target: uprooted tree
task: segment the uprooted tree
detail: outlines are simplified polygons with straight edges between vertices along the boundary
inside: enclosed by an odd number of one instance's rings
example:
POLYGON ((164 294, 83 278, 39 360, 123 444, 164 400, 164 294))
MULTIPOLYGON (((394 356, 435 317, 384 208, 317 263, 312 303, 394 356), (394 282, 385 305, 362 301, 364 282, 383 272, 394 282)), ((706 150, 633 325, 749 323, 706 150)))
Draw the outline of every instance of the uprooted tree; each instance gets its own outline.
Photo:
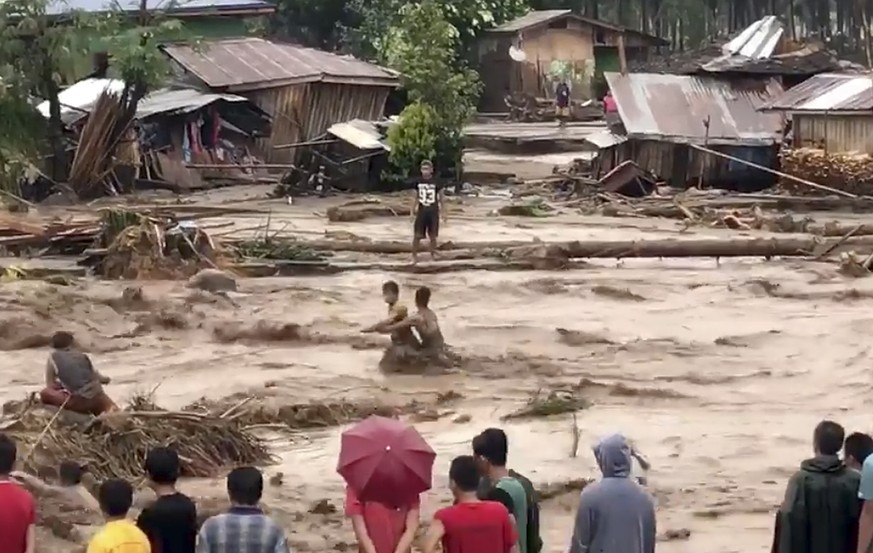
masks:
POLYGON ((457 168, 461 162, 463 126, 474 113, 481 87, 477 74, 455 55, 459 38, 458 31, 445 16, 442 5, 432 0, 425 0, 418 4, 408 4, 401 9, 401 21, 389 31, 386 49, 388 64, 401 73, 403 86, 407 92, 410 103, 401 114, 400 122, 389 130, 389 141, 392 147, 391 160, 392 172, 406 174, 415 169, 423 159, 432 159, 439 169, 457 168))

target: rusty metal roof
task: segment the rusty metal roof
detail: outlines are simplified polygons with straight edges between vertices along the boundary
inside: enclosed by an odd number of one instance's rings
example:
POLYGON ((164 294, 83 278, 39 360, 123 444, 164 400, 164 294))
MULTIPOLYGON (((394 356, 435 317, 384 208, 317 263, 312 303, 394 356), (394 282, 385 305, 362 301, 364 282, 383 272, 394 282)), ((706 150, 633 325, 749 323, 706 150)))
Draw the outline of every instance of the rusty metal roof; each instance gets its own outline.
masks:
POLYGON ((661 140, 680 143, 742 145, 755 146, 781 142, 782 118, 779 114, 758 112, 759 108, 782 92, 782 88, 775 79, 764 82, 756 81, 744 84, 707 77, 655 74, 631 74, 605 73, 605 77, 618 107, 619 114, 630 138, 661 140), (709 131, 704 125, 709 119, 709 131))
POLYGON ((574 13, 569 9, 557 9, 553 10, 535 10, 508 22, 502 24, 487 31, 494 33, 518 32, 543 25, 566 17, 581 21, 590 25, 620 33, 629 33, 643 38, 659 45, 666 45, 670 43, 664 39, 636 30, 627 28, 610 22, 590 18, 574 13))
POLYGON ((287 44, 273 42, 258 38, 245 38, 208 42, 195 47, 187 45, 166 45, 163 49, 167 55, 212 88, 224 88, 230 91, 247 91, 310 82, 324 82, 396 87, 399 83, 399 76, 397 72, 347 56, 338 55, 318 50, 287 44))
POLYGON ((792 88, 763 106, 762 111, 786 111, 810 113, 815 112, 848 112, 863 111, 869 113, 873 110, 873 74, 823 74, 815 76, 792 88))

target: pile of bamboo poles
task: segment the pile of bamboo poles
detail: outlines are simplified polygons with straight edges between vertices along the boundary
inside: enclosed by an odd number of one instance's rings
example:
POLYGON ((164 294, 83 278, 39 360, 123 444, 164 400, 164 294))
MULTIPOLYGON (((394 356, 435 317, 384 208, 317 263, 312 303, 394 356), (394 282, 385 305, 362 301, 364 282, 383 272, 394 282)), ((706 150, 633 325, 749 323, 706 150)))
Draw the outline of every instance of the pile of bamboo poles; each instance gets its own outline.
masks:
POLYGON ((103 92, 98 99, 94 108, 90 114, 80 136, 70 173, 69 184, 79 197, 86 198, 98 197, 107 194, 118 195, 117 191, 109 178, 114 168, 112 156, 117 144, 112 143, 114 134, 112 131, 123 116, 124 111, 120 96, 109 92, 103 92))

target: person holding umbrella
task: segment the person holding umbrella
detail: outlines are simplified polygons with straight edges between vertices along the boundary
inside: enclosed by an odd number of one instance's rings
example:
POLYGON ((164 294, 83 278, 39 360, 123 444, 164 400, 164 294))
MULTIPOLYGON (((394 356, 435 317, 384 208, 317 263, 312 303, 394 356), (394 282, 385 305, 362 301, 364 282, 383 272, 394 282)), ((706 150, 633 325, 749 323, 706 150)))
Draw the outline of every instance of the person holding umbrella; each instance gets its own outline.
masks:
POLYGON ((414 428, 394 418, 372 416, 342 434, 340 456, 337 469, 347 483, 345 514, 351 519, 361 553, 409 553, 419 524, 419 494, 431 488, 434 452, 414 428))

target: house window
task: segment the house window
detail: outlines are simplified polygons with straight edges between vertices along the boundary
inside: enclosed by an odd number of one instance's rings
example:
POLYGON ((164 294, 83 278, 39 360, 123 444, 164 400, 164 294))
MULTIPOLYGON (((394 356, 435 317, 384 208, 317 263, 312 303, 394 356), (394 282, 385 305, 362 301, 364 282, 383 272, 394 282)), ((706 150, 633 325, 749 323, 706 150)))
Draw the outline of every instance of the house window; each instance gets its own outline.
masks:
POLYGON ((595 30, 594 38, 594 42, 597 44, 605 44, 605 35, 603 31, 604 30, 595 30))

